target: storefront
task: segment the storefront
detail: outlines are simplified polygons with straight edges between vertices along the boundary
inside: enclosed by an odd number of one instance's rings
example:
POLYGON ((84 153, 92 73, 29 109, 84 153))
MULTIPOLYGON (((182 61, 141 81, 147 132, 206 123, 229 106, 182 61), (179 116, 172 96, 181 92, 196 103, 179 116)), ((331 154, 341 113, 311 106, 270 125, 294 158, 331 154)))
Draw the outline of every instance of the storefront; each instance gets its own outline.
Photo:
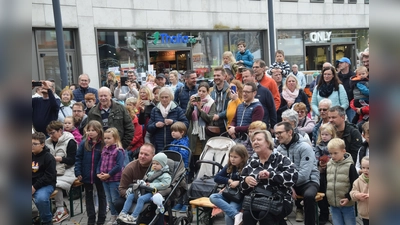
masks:
POLYGON ((255 58, 261 58, 266 59, 267 51, 266 46, 266 31, 204 31, 123 31, 97 30, 98 55, 101 73, 101 80, 104 81, 106 77, 106 72, 110 70, 121 71, 125 74, 128 69, 133 69, 137 71, 143 81, 148 73, 153 70, 153 74, 157 74, 167 69, 182 72, 189 70, 195 70, 198 75, 207 78, 211 78, 213 68, 222 64, 222 56, 224 51, 231 51, 236 54, 237 48, 236 43, 242 40, 246 42, 248 48, 255 58))
POLYGON ((337 60, 343 57, 347 57, 352 61, 351 69, 355 70, 360 60, 358 57, 359 53, 363 51, 367 46, 369 29, 353 29, 351 30, 280 30, 277 32, 278 40, 278 49, 284 50, 285 54, 285 59, 291 64, 297 63, 300 70, 306 71, 315 70, 321 70, 323 62, 331 62, 334 66, 337 60))

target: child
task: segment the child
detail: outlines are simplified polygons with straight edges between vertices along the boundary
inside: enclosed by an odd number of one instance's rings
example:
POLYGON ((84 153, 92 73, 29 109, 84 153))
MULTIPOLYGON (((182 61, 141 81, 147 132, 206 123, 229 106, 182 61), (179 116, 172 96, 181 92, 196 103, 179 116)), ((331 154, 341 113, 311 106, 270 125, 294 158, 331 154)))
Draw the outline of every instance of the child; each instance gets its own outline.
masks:
MULTIPOLYGON (((245 146, 241 144, 236 144, 238 145, 233 146, 229 152, 229 158, 228 163, 215 177, 214 181, 219 184, 224 184, 230 188, 239 188, 240 178, 240 174, 242 170, 246 164, 249 157, 245 146)), ((242 220, 243 215, 240 210, 243 204, 228 200, 222 195, 223 189, 219 193, 215 193, 210 196, 210 201, 219 208, 224 211, 225 215, 225 221, 227 225, 239 224, 242 220)))
POLYGON ((109 223, 113 223, 117 220, 118 213, 115 208, 114 204, 119 198, 119 194, 118 189, 121 177, 124 161, 124 149, 123 151, 118 130, 115 128, 108 128, 104 133, 104 141, 105 145, 102 151, 101 156, 100 162, 97 168, 97 176, 103 183, 104 188, 107 199, 108 204, 111 212, 111 219, 109 223))
POLYGON ((75 127, 76 122, 75 118, 71 116, 66 116, 68 117, 65 117, 63 125, 64 131, 70 132, 74 137, 78 145, 79 147, 79 145, 82 140, 82 136, 79 131, 79 129, 75 127))
POLYGON ((88 220, 88 225, 94 225, 96 222, 96 215, 94 193, 94 184, 97 191, 96 197, 97 196, 99 208, 97 224, 104 224, 106 217, 106 205, 107 205, 105 192, 101 181, 96 175, 96 168, 100 162, 101 152, 104 146, 103 137, 103 131, 101 123, 92 119, 86 126, 86 139, 82 141, 77 150, 75 165, 75 175, 83 184, 85 191, 85 197, 88 220))
POLYGON ((134 136, 131 142, 127 148, 128 152, 129 161, 131 161, 135 158, 136 158, 139 152, 140 147, 144 144, 143 134, 143 130, 142 125, 139 124, 137 114, 137 110, 134 109, 136 109, 137 99, 133 97, 131 97, 126 100, 126 108, 128 112, 132 119, 132 122, 134 126, 135 132, 134 131, 134 136))
POLYGON ((237 66, 236 61, 231 51, 225 51, 223 54, 223 65, 222 65, 224 69, 229 69, 235 75, 236 75, 238 68, 238 64, 237 66))
POLYGON ((355 112, 360 116, 354 118, 352 122, 356 124, 363 121, 367 121, 369 118, 369 73, 367 68, 363 66, 361 66, 357 68, 355 76, 351 77, 350 85, 352 89, 354 97, 350 104, 353 110, 357 111, 355 112), (365 109, 368 108, 368 110, 365 109))
POLYGON ((284 60, 284 51, 282 50, 277 50, 275 54, 275 62, 271 65, 267 71, 268 75, 272 75, 275 70, 280 72, 282 74, 282 78, 285 79, 286 77, 290 72, 290 66, 288 62, 284 60))
MULTIPOLYGON (((315 155, 317 159, 318 165, 318 169, 320 172, 320 183, 319 192, 326 193, 327 188, 327 184, 326 167, 329 160, 329 152, 327 146, 330 140, 337 137, 336 128, 331 124, 323 124, 319 129, 319 134, 316 142, 316 146, 314 148, 315 155)), ((320 201, 318 201, 318 207, 320 208, 319 223, 322 224, 327 224, 329 217, 329 206, 328 201, 326 196, 320 201)))
POLYGON ((85 98, 86 109, 85 110, 86 116, 89 112, 91 108, 92 109, 95 106, 96 100, 95 94, 91 93, 87 93, 84 98, 85 98))
POLYGON ((339 138, 334 138, 328 142, 328 150, 331 156, 331 158, 327 165, 327 188, 326 195, 331 209, 332 219, 332 223, 336 225, 355 225, 356 221, 354 203, 351 199, 350 192, 354 182, 358 176, 351 155, 345 151, 345 142, 339 138))
POLYGON ((50 196, 53 192, 55 188, 56 184, 56 161, 54 156, 49 153, 49 149, 45 145, 46 136, 41 132, 36 132, 32 134, 32 194, 33 200, 39 212, 40 219, 42 225, 48 225, 52 224, 52 213, 50 210, 50 196))
POLYGON ((362 219, 364 225, 369 225, 369 156, 366 156, 362 158, 361 163, 361 169, 362 173, 357 180, 353 183, 353 187, 351 192, 350 193, 352 200, 358 202, 358 206, 357 207, 358 213, 362 219))
POLYGON ((244 66, 248 68, 252 68, 253 64, 254 57, 249 50, 246 50, 246 43, 243 41, 239 41, 237 45, 238 51, 236 54, 236 59, 237 63, 243 64, 244 66))
POLYGON ((144 204, 150 202, 153 195, 152 193, 146 193, 142 195, 137 199, 137 203, 135 208, 132 214, 128 216, 128 211, 129 211, 135 198, 135 195, 133 191, 136 191, 139 185, 142 184, 154 189, 158 190, 162 190, 167 189, 170 185, 172 180, 167 163, 168 158, 164 153, 160 152, 153 157, 153 161, 151 171, 146 174, 143 181, 139 181, 134 187, 128 189, 125 203, 123 208, 121 212, 117 218, 125 223, 136 224, 138 217, 144 206, 144 204))
POLYGON ((358 152, 356 163, 356 169, 359 175, 360 174, 363 173, 362 172, 360 168, 361 163, 361 159, 365 157, 365 156, 369 156, 369 141, 370 137, 369 132, 369 121, 365 123, 364 123, 362 127, 362 135, 365 140, 360 148, 358 152))
POLYGON ((157 86, 155 83, 155 78, 154 76, 149 74, 146 80, 146 82, 145 86, 146 86, 152 91, 155 86, 157 86))

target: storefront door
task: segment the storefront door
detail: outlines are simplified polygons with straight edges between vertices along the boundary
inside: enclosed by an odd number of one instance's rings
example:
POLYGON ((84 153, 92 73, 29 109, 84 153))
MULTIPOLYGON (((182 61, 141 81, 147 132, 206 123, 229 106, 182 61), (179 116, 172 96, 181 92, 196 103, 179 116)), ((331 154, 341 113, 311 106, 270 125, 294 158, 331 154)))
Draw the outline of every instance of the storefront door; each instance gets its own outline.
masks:
POLYGON ((176 70, 181 71, 179 70, 186 71, 190 69, 191 69, 190 62, 190 51, 177 51, 175 52, 176 64, 176 70))
POLYGON ((342 57, 346 57, 349 58, 352 63, 351 67, 350 68, 351 70, 355 70, 355 65, 357 65, 356 60, 355 53, 354 55, 355 49, 355 44, 340 44, 336 45, 333 45, 332 47, 333 51, 332 52, 332 65, 335 65, 337 68, 336 61, 338 60, 342 58, 342 57))
POLYGON ((306 46, 306 70, 321 70, 322 68, 323 63, 328 62, 330 62, 330 45, 321 45, 319 46, 306 46))

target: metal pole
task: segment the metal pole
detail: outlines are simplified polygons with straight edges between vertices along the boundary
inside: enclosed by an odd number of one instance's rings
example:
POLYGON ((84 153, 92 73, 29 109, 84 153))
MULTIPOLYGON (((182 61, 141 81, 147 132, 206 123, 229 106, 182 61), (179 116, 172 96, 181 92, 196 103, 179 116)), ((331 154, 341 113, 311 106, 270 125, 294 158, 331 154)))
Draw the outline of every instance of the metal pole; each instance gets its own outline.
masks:
POLYGON ((270 50, 270 61, 271 65, 274 61, 275 57, 275 33, 274 20, 273 1, 274 0, 268 0, 268 17, 269 27, 268 34, 269 32, 270 50))
POLYGON ((68 85, 67 73, 66 60, 65 48, 64 44, 63 31, 61 13, 60 5, 59 0, 52 0, 54 17, 55 23, 56 32, 56 36, 58 52, 59 65, 61 81, 61 87, 62 89, 68 85))

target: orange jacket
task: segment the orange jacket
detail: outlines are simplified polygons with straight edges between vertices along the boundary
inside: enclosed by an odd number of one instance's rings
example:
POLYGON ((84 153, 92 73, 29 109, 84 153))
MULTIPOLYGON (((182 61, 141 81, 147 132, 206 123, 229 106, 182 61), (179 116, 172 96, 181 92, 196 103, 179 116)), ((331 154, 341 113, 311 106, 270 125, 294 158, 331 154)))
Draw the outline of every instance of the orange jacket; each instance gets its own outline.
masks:
POLYGON ((277 85, 275 81, 267 75, 264 75, 262 79, 259 81, 258 82, 263 86, 269 89, 271 92, 273 96, 275 104, 276 109, 277 111, 280 107, 281 101, 279 90, 277 85))

